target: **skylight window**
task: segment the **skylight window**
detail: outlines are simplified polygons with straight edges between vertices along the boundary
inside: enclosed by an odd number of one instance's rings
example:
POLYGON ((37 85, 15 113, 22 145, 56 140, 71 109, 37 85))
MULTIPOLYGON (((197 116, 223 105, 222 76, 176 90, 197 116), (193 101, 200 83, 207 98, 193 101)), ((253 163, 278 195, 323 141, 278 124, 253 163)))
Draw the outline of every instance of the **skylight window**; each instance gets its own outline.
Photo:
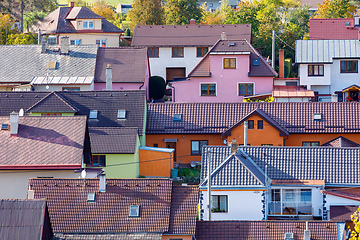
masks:
POLYGON ((95 202, 95 195, 97 194, 93 193, 88 193, 88 197, 87 202, 95 202))
POLYGON ((182 120, 182 114, 174 114, 173 117, 173 122, 181 122, 182 120))
POLYGON ((313 116, 313 120, 316 121, 321 121, 322 119, 322 114, 320 113, 314 113, 313 116))
POLYGON ((98 117, 98 111, 96 110, 90 110, 89 119, 97 119, 98 117))
POLYGON ((131 205, 129 209, 129 217, 139 217, 139 210, 140 206, 138 205, 131 205))
POLYGON ((118 110, 117 118, 120 119, 126 119, 126 110, 118 110))
POLYGON ((1 130, 8 130, 9 128, 9 124, 2 124, 1 126, 1 130))
POLYGON ((259 66, 260 62, 260 60, 258 59, 254 59, 253 62, 254 67, 255 66, 259 66))

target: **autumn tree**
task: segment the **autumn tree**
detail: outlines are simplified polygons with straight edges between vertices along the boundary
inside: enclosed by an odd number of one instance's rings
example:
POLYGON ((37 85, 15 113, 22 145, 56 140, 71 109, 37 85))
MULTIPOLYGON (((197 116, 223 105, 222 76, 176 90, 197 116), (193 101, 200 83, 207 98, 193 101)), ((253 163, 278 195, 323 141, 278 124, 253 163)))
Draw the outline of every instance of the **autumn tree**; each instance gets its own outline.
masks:
POLYGON ((12 27, 14 23, 9 14, 1 14, 0 12, 0 45, 3 45, 7 43, 7 38, 9 34, 15 33, 15 31, 12 27))
POLYGON ((227 0, 222 0, 221 3, 220 7, 218 8, 214 11, 205 11, 205 7, 201 7, 203 8, 203 13, 201 21, 201 24, 206 24, 210 25, 215 24, 232 24, 231 21, 234 17, 234 12, 229 4, 227 0))
POLYGON ((96 1, 91 9, 94 12, 99 15, 103 17, 110 22, 115 21, 115 13, 111 6, 105 1, 103 0, 100 0, 96 1))
POLYGON ((16 33, 8 35, 7 40, 7 45, 28 45, 37 44, 37 36, 36 34, 28 33, 24 33, 18 34, 20 33, 16 33))
POLYGON ((351 0, 326 0, 318 7, 318 11, 315 12, 315 14, 314 18, 350 18, 354 16, 355 10, 356 9, 354 5, 349 1, 351 0))
POLYGON ((132 22, 135 25, 159 25, 163 24, 163 9, 161 4, 161 0, 134 0, 132 5, 133 7, 129 10, 128 15, 128 20, 132 22))
POLYGON ((351 235, 349 239, 350 240, 356 240, 360 239, 360 206, 355 213, 351 215, 351 219, 354 225, 352 230, 351 231, 351 235))
POLYGON ((164 6, 164 12, 165 20, 166 24, 171 25, 182 25, 189 24, 190 20, 194 19, 198 21, 201 19, 202 15, 202 10, 200 6, 198 5, 197 0, 167 0, 164 6))
POLYGON ((91 6, 92 5, 87 2, 85 1, 87 0, 67 0, 68 6, 70 2, 74 2, 74 6, 77 7, 86 7, 90 8, 91 6))

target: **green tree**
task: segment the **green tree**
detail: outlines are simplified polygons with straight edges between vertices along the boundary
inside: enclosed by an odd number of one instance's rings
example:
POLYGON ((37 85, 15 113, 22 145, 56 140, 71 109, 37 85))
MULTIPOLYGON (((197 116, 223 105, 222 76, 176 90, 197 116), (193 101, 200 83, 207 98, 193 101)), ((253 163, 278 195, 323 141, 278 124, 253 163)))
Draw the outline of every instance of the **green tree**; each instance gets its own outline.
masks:
POLYGON ((166 24, 171 25, 182 25, 189 24, 190 19, 194 19, 198 21, 201 19, 202 15, 202 10, 200 6, 198 5, 197 0, 167 0, 164 6, 164 10, 165 20, 166 24))
POLYGON ((152 99, 160 99, 164 96, 166 89, 166 85, 165 81, 162 77, 158 76, 153 76, 149 78, 149 97, 152 99))
POLYGON ((203 12, 201 22, 203 24, 210 24, 208 25, 217 24, 232 24, 232 20, 234 19, 234 12, 229 4, 227 0, 222 0, 219 8, 212 12, 213 11, 205 11, 205 6, 201 7, 203 8, 203 12))
POLYGON ((351 0, 326 0, 320 5, 319 6, 318 11, 315 12, 315 14, 314 18, 349 18, 353 17, 356 9, 354 5, 349 1, 351 0))
POLYGON ((134 0, 133 3, 133 7, 128 13, 128 20, 132 22, 135 25, 159 25, 163 24, 163 9, 161 4, 161 0, 134 0))
POLYGON ((24 29, 29 30, 30 27, 35 24, 39 21, 43 20, 46 15, 46 13, 45 12, 34 10, 36 11, 33 11, 29 12, 24 15, 24 29))
POLYGON ((26 33, 28 34, 22 33, 20 34, 16 33, 14 34, 10 34, 7 39, 7 45, 28 45, 37 44, 37 36, 36 34, 26 33))
POLYGON ((0 45, 3 45, 7 43, 7 37, 11 34, 16 32, 12 27, 14 23, 9 14, 1 14, 0 12, 0 45))

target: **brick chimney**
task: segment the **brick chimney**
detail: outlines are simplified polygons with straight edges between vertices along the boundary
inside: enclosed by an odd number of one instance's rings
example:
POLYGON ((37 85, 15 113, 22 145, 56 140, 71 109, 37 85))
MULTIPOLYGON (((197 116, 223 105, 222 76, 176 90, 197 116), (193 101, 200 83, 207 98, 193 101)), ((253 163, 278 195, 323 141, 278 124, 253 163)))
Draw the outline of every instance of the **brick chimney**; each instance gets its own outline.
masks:
POLYGON ((284 49, 279 49, 279 78, 284 78, 284 49))
POLYGON ((227 37, 225 32, 223 31, 221 34, 221 40, 227 40, 227 37))
POLYGON ((112 69, 110 64, 108 64, 106 68, 106 90, 112 90, 112 69))
POLYGON ((191 19, 190 21, 190 25, 196 25, 196 23, 195 19, 191 19))
POLYGON ((73 8, 74 6, 74 2, 72 1, 69 2, 69 7, 73 8))
POLYGON ((10 131, 11 137, 17 137, 19 124, 19 114, 15 112, 12 112, 10 115, 10 131))

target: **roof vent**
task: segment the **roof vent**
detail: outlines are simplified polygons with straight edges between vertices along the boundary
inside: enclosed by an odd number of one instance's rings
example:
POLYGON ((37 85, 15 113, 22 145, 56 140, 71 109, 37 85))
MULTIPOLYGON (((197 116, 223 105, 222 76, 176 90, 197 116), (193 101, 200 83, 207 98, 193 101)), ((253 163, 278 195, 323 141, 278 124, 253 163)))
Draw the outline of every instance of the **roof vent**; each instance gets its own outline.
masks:
POLYGON ((173 122, 181 122, 182 120, 182 114, 174 114, 173 117, 173 122))
POLYGON ((139 210, 140 206, 138 205, 131 205, 129 209, 129 217, 139 217, 139 210))
POLYGON ((1 130, 8 130, 9 128, 9 124, 2 124, 1 126, 1 130))
POLYGON ((313 116, 313 120, 316 121, 321 121, 322 119, 322 114, 320 113, 314 113, 313 116))
POLYGON ((95 195, 97 194, 93 193, 88 193, 87 203, 88 202, 95 202, 95 195))
POLYGON ((293 240, 294 238, 294 234, 292 233, 285 233, 284 238, 284 240, 293 240))

